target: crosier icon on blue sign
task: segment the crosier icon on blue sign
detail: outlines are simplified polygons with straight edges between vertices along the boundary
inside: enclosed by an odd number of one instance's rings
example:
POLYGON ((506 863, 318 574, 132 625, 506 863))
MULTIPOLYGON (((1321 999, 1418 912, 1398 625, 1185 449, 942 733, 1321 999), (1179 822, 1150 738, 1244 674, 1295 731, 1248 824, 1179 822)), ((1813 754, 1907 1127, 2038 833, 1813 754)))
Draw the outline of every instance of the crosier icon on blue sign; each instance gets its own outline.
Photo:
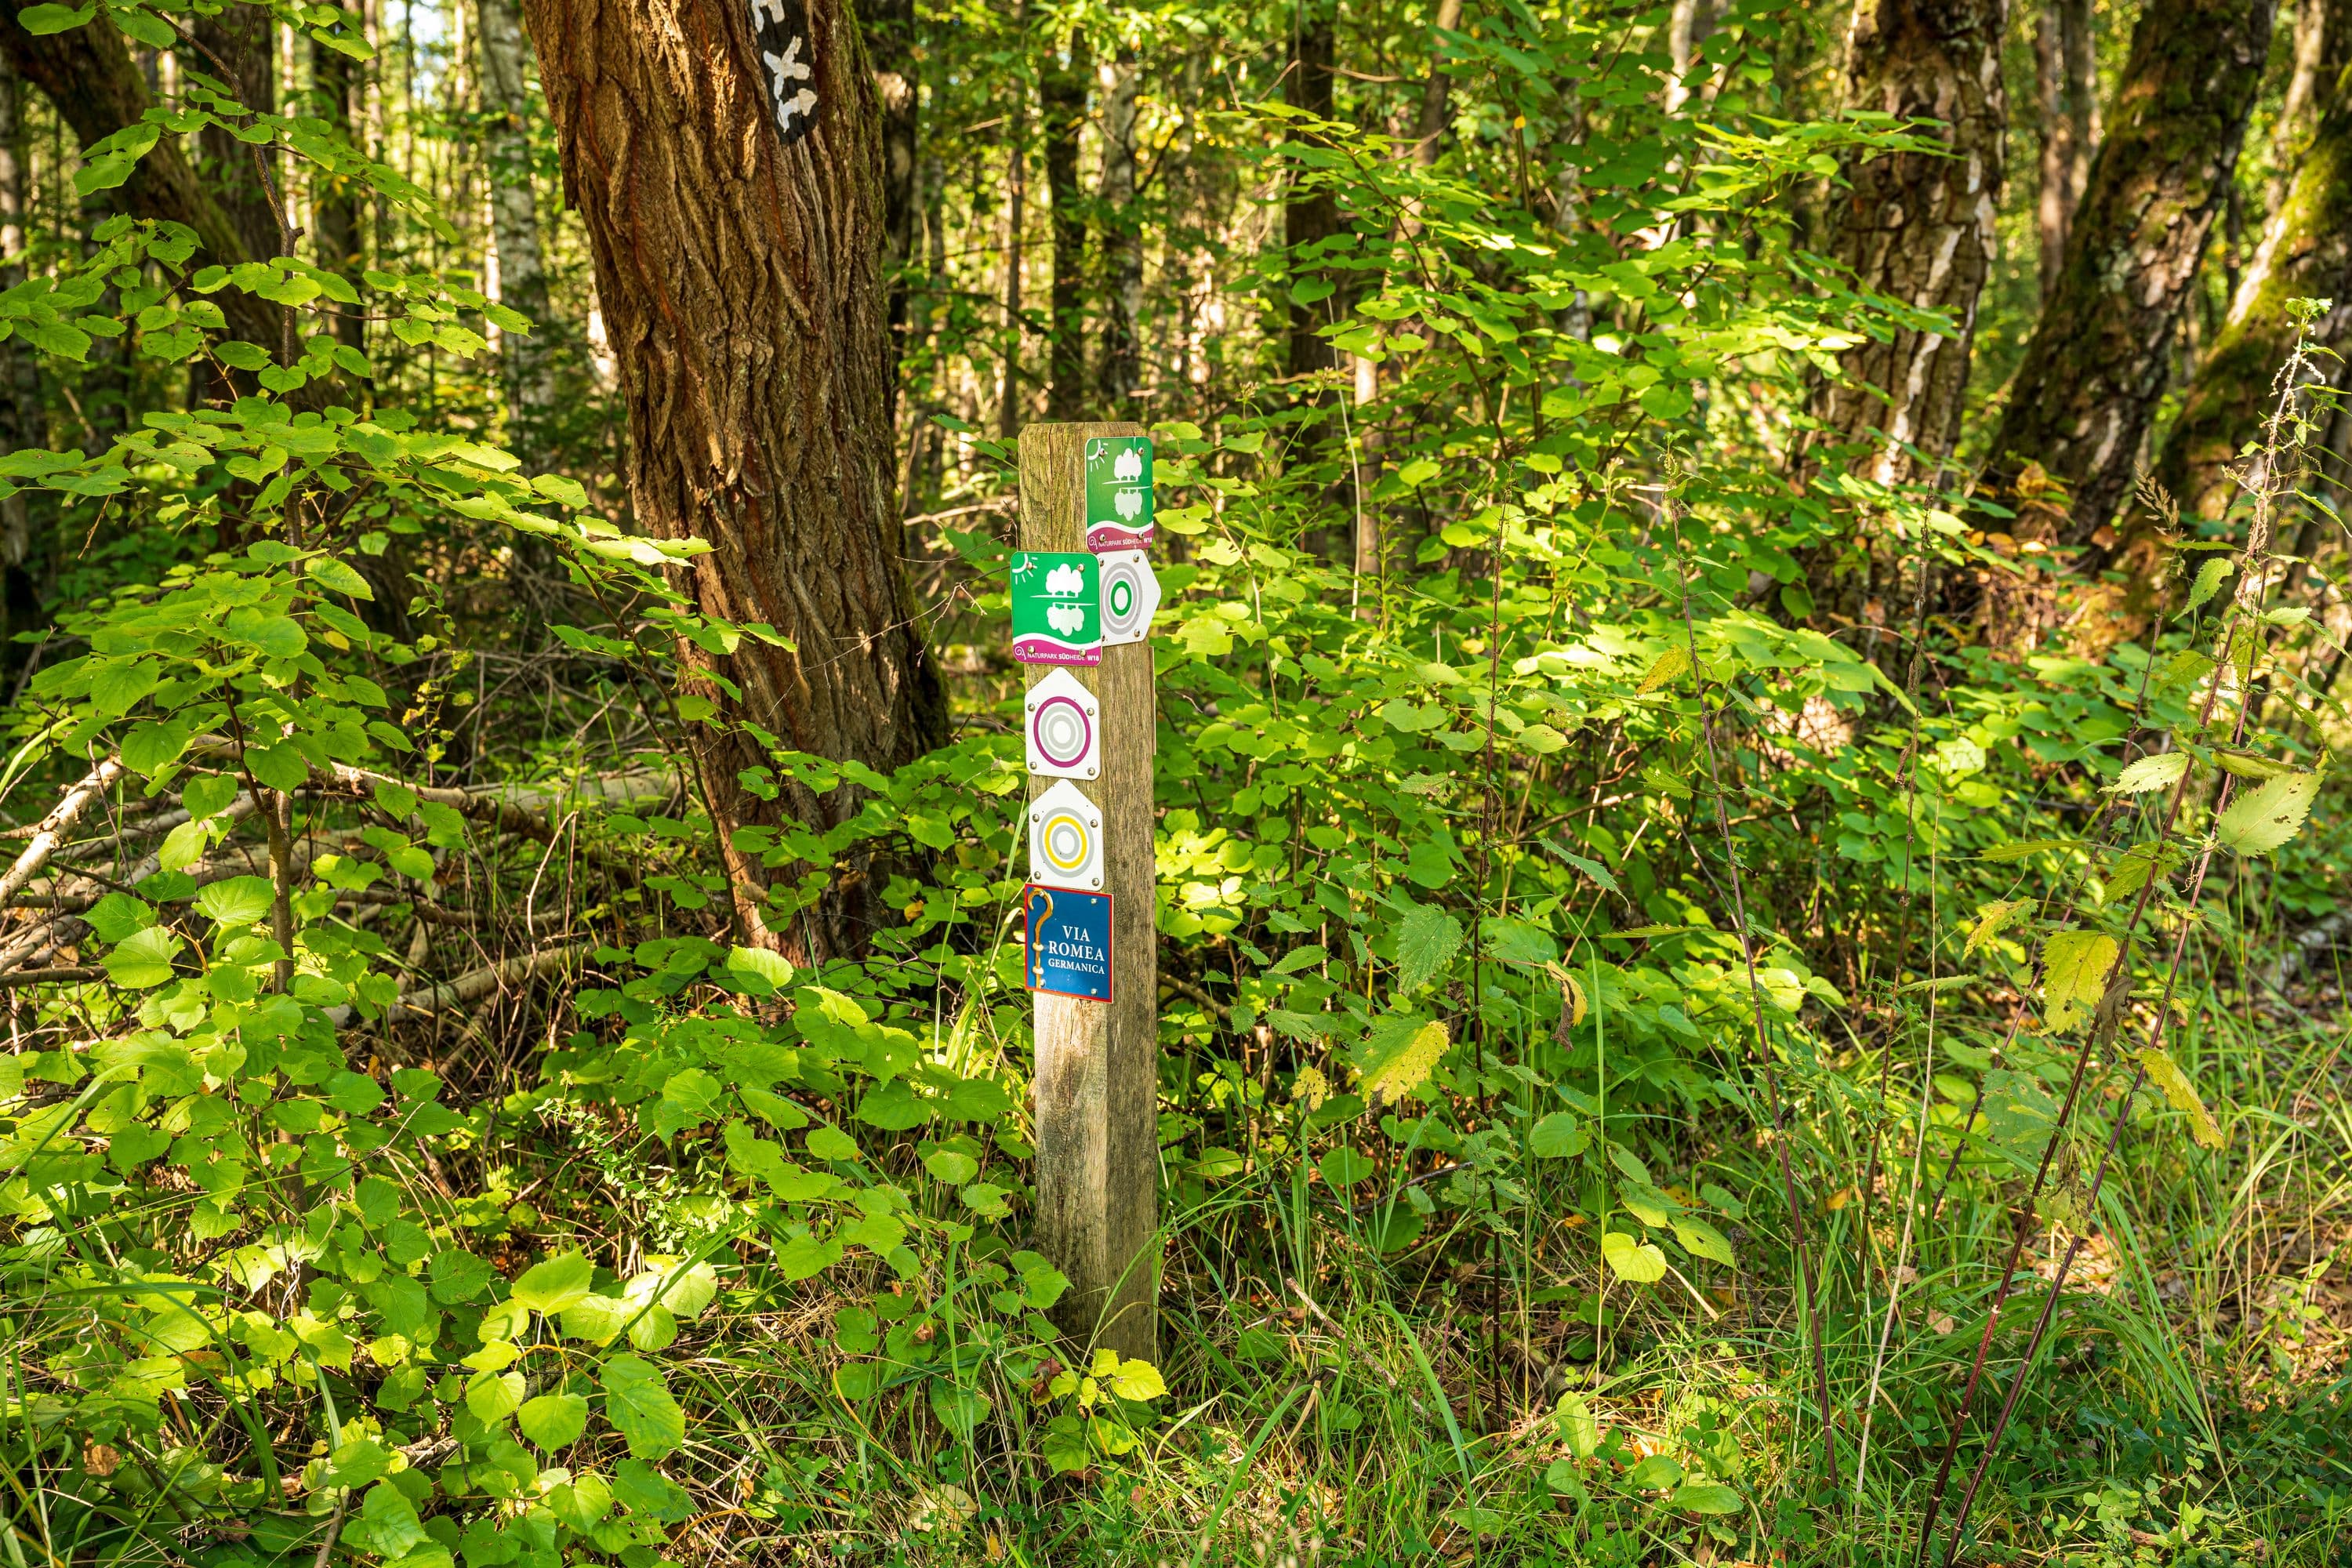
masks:
POLYGON ((1112 997, 1112 902, 1110 895, 1031 884, 1025 889, 1027 986, 1028 990, 1108 1003, 1112 997))

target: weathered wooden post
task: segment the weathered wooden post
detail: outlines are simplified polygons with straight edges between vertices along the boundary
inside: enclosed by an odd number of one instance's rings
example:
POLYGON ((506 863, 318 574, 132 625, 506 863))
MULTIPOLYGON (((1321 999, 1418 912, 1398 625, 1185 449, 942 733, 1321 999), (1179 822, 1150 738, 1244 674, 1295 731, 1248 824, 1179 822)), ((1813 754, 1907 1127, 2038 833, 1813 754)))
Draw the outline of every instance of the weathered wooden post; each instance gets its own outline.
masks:
POLYGON ((1055 1315, 1073 1340, 1156 1363, 1157 1012, 1153 799, 1156 713, 1152 652, 1146 634, 1159 596, 1145 552, 1151 537, 1151 447, 1144 427, 1129 422, 1029 426, 1020 436, 1021 526, 1013 567, 1014 656, 1032 666, 1026 705, 1031 793, 1026 977, 1034 997, 1038 1235, 1040 1247, 1073 1282, 1055 1315))

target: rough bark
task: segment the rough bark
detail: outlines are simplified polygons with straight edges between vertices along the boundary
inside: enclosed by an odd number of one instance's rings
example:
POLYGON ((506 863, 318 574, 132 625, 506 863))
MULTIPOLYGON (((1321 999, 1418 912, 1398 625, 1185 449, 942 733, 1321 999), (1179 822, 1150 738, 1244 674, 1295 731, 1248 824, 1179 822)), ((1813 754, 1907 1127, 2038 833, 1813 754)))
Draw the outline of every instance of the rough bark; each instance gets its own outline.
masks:
POLYGON ((589 238, 598 295, 629 415, 628 479, 636 517, 656 536, 709 541, 690 576, 700 609, 738 624, 767 623, 794 646, 787 651, 750 637, 723 658, 689 647, 682 656, 740 687, 740 700, 711 688, 727 724, 696 726, 696 759, 730 861, 739 916, 756 938, 806 955, 855 950, 871 904, 846 887, 783 932, 765 930, 754 892, 764 874, 731 845, 736 827, 790 816, 813 825, 835 825, 857 809, 861 793, 846 786, 819 795, 788 776, 772 803, 745 786, 774 760, 741 725, 756 725, 790 750, 890 769, 915 758, 945 738, 947 710, 900 569, 887 401, 878 107, 855 23, 842 0, 808 4, 803 50, 815 108, 786 146, 749 7, 723 0, 528 0, 526 9, 572 196, 589 238))
POLYGON ((2040 113, 2040 183, 2036 200, 2041 291, 2045 300, 2054 289, 2062 269, 2066 243, 2098 141, 2095 12, 2092 0, 2046 0, 2037 24, 2036 43, 2040 113))
MULTIPOLYGON (((1330 0, 1303 0, 1292 38, 1292 55, 1284 83, 1287 102, 1304 111, 1327 120, 1334 115, 1334 14, 1330 0)), ((1339 232, 1337 201, 1328 187, 1294 184, 1285 208, 1285 241, 1293 253, 1293 268, 1311 268, 1314 258, 1308 249, 1339 232)), ((1290 303, 1287 322, 1287 372, 1293 377, 1330 369, 1337 363, 1332 345, 1317 330, 1332 321, 1330 299, 1310 304, 1290 303)))
MULTIPOLYGON (((887 314, 894 366, 905 354, 908 327, 908 279, 905 271, 916 243, 920 79, 916 50, 917 25, 914 0, 870 0, 857 9, 879 99, 883 171, 882 199, 887 314)), ((892 374, 891 406, 896 415, 896 374, 892 374)))
MULTIPOLYGON (((258 156, 272 183, 280 178, 274 149, 250 147, 219 126, 206 126, 198 135, 202 177, 226 210, 248 257, 269 258, 280 253, 280 230, 258 156)), ((237 101, 256 112, 275 112, 277 100, 274 19, 267 10, 232 4, 212 16, 198 16, 190 29, 197 47, 193 68, 223 80, 237 101)))
MULTIPOLYGON (((35 37, 15 20, 26 5, 16 0, 0 24, 0 46, 22 79, 42 89, 83 145, 92 143, 141 119, 152 101, 145 80, 113 26, 102 21, 58 34, 35 37)), ((114 196, 119 206, 138 216, 184 224, 197 234, 200 250, 193 265, 233 265, 253 258, 227 213, 199 181, 175 139, 167 136, 139 162, 114 196)), ((225 289, 213 297, 226 314, 232 335, 266 345, 277 344, 283 328, 278 309, 237 289, 225 289)), ((265 255, 276 254, 274 238, 265 255)))
MULTIPOLYGON (((2225 324, 2197 372, 2154 468, 2157 479, 2178 500, 2184 516, 2218 520, 2239 490, 2229 471, 2263 416, 2273 379, 2288 356, 2297 331, 2288 303, 2298 298, 2332 300, 2332 308, 2310 327, 2315 341, 2340 354, 2352 346, 2352 80, 2340 72, 2331 89, 2321 89, 2324 110, 2282 205, 2263 236, 2225 324)), ((2122 525, 2116 552, 2140 580, 2156 562, 2149 520, 2136 513, 2122 525)))
POLYGON ((526 458, 537 458, 545 446, 542 425, 553 399, 551 353, 546 338, 551 321, 540 233, 527 119, 530 104, 525 68, 526 42, 513 0, 478 0, 476 31, 479 48, 480 92, 487 122, 485 144, 490 195, 490 219, 498 257, 500 302, 531 320, 533 332, 502 334, 503 372, 520 447, 526 458))
MULTIPOLYGON (((350 179, 312 170, 313 242, 318 264, 351 281, 355 289, 364 288, 365 258, 361 218, 361 192, 350 179)), ((360 114, 360 62, 316 39, 311 47, 314 111, 348 142, 355 141, 360 114)), ((321 303, 339 342, 355 349, 364 349, 364 309, 321 303)))
POLYGON ((1141 309, 1143 266, 1141 219, 1137 207, 1137 101, 1139 73, 1135 50, 1127 47, 1102 68, 1100 85, 1103 93, 1102 165, 1099 183, 1104 281, 1097 395, 1106 412, 1115 418, 1129 415, 1141 384, 1137 325, 1141 309))
POLYGON ((1817 384, 1811 409, 1825 428, 1826 444, 1861 447, 1858 469, 1879 482, 1898 483, 1922 478, 1921 453, 1928 469, 1951 451, 1959 432, 1979 298, 1993 255, 2007 109, 1999 67, 2007 0, 1861 0, 1853 14, 1847 67, 1846 100, 1852 107, 1943 123, 1930 133, 1949 151, 1945 154, 1899 153, 1848 160, 1847 181, 1832 212, 1832 250, 1864 289, 1950 318, 1952 332, 1905 326, 1851 349, 1841 359, 1844 380, 1817 384))
POLYGON ((1040 84, 1040 109, 1051 212, 1051 258, 1048 417, 1058 422, 1078 419, 1087 401, 1084 280, 1087 223, 1080 175, 1080 140, 1087 118, 1087 83, 1091 68, 1085 35, 1073 30, 1065 53, 1050 59, 1040 84))
MULTIPOLYGON (((1016 78, 1006 142, 1007 219, 1005 254, 1003 364, 998 412, 999 437, 1013 440, 1020 426, 1022 349, 1025 331, 1023 315, 1026 178, 1026 96, 1023 83, 1016 78)), ((1026 18, 1025 3, 1016 7, 1016 23, 1026 18)))
POLYGON ((2272 0, 2152 0, 2140 17, 2067 248, 2065 264, 2014 378, 1980 487, 1996 500, 2010 497, 2029 463, 2067 486, 2073 500, 2063 543, 2081 544, 2097 535, 2129 489, 2212 222, 2231 180, 2265 60, 2273 15, 2272 0))

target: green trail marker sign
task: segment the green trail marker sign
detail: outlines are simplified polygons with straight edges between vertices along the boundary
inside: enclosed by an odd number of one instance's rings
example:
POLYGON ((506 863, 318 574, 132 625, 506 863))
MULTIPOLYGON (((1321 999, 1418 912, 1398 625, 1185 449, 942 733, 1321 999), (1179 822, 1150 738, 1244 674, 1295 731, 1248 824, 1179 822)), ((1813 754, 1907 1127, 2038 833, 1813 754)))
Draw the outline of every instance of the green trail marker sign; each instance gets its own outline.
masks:
POLYGON ((1153 518, 1153 446, 1150 437, 1097 437, 1085 442, 1085 521, 1087 548, 1095 552, 1135 550, 1150 545, 1155 535, 1153 518))
POLYGON ((1100 581, 1098 562, 1091 552, 1015 551, 1011 558, 1013 653, 1016 660, 1026 664, 1095 667, 1100 664, 1102 642, 1099 603, 1100 581))

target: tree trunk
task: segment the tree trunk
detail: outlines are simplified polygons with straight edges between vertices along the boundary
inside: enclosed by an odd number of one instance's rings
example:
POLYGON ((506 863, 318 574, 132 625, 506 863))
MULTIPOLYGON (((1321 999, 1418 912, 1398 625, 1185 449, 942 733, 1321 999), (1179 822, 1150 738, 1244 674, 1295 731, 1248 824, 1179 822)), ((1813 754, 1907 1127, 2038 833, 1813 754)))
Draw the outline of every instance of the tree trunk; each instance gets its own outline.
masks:
POLYGON ((1863 289, 1950 317, 1953 334, 1903 326, 1848 351, 1841 360, 1846 381, 1818 383, 1811 402, 1831 443, 1864 446, 1859 470, 1883 484, 1916 480, 1949 454, 1959 434, 1979 298, 1994 252, 1996 207, 2003 173, 2006 102, 1999 67, 2006 0, 1861 0, 1853 17, 1845 98, 1850 107, 1944 122, 1932 135, 1950 152, 1946 155, 1899 153, 1848 161, 1849 191, 1839 196, 1832 215, 1832 250, 1863 289))
MULTIPOLYGON (((15 17, 28 7, 19 0, 0 22, 0 44, 21 79, 41 89, 81 143, 89 145, 140 120, 152 102, 146 83, 116 28, 103 20, 58 34, 35 37, 15 17)), ((231 266, 254 258, 229 216, 198 180, 174 138, 166 137, 140 160, 122 186, 113 193, 117 205, 140 216, 182 223, 196 232, 200 247, 195 263, 231 266)), ((274 348, 282 335, 282 316, 277 307, 240 289, 225 288, 213 297, 228 317, 228 330, 237 337, 274 348)), ((275 231, 262 256, 275 256, 275 231)))
MULTIPOLYGON (((1430 46, 1430 63, 1417 119, 1413 153, 1415 163, 1423 168, 1434 166, 1450 121, 1449 108, 1451 76, 1446 67, 1444 33, 1460 29, 1464 0, 1438 0, 1430 46)), ((1683 0, 1683 5, 1705 4, 1706 0, 1683 0)), ((1325 113, 1328 114, 1329 89, 1327 86, 1325 113)), ((1327 47, 1326 68, 1330 61, 1327 47)))
POLYGON ((2095 14, 2092 0, 2045 0, 2035 34, 2040 101, 2040 184, 2037 200, 2041 292, 2045 300, 2056 287, 2074 216, 2081 199, 2098 140, 2095 14))
POLYGON ((1066 56, 1049 61, 1040 85, 1040 109, 1050 198, 1053 271, 1050 298, 1048 418, 1057 422, 1076 421, 1082 416, 1087 395, 1084 289, 1087 220, 1079 175, 1081 133, 1087 121, 1087 79, 1092 71, 1085 36, 1075 30, 1070 34, 1066 56))
MULTIPOLYGON (((1024 85, 1016 74, 1006 144, 1007 224, 1005 255, 1003 367, 998 414, 999 437, 1009 442, 1016 437, 1020 422, 1020 371, 1025 328, 1022 317, 1024 258, 1024 236, 1026 184, 1026 100, 1024 85)), ((1026 3, 1016 5, 1016 26, 1026 18, 1026 3)))
POLYGON ((2272 132, 2271 160, 2272 169, 2267 206, 2273 214, 2284 205, 2288 188, 2305 145, 2348 58, 2347 32, 2352 32, 2352 21, 2333 0, 2298 0, 2292 27, 2293 65, 2272 132))
POLYGON ((2063 543, 2082 544, 2098 534, 2129 489, 2150 417, 2166 384, 2175 331, 2188 302, 2211 224, 2230 184, 2266 58, 2273 13, 2271 0, 2151 0, 2137 26, 2106 129, 2070 236, 2064 267, 2012 383, 1980 489, 2006 503, 2029 462, 2068 486, 2073 501, 2063 543))
MULTIPOLYGON (((273 258, 280 252, 280 228, 257 155, 272 183, 280 178, 273 148, 249 146, 217 125, 207 125, 197 135, 204 177, 226 209, 248 257, 273 258)), ((277 104, 274 20, 268 12, 248 5, 230 5, 213 16, 197 16, 191 30, 197 47, 194 68, 223 79, 231 92, 248 110, 274 113, 277 104)))
MULTIPOLYGON (((365 262, 358 188, 348 179, 312 170, 313 244, 318 264, 362 289, 365 262)), ((358 145, 360 62, 324 43, 312 40, 311 56, 315 111, 347 142, 358 145)), ((338 307, 328 301, 320 307, 330 317, 337 341, 358 351, 364 348, 364 307, 338 307)))
MULTIPOLYGON (((2319 93, 2322 115, 2282 205, 2262 239, 2223 328, 2197 372, 2155 467, 2155 477, 2179 502, 2184 517, 2220 519, 2239 490, 2229 471, 2267 411, 2273 381, 2294 344, 2297 324, 2287 306, 2296 298, 2333 300, 2332 309, 2311 324, 2312 338, 2338 355, 2352 348, 2352 90, 2340 69, 2336 81, 2319 93)), ((2139 580, 2158 563, 2150 520, 2134 514, 2120 530, 2116 552, 2139 580)))
POLYGON ((1138 328, 1142 295, 1143 257, 1140 215, 1136 206, 1139 61, 1133 48, 1121 48, 1114 64, 1104 67, 1101 82, 1104 97, 1103 151, 1099 187, 1104 257, 1103 321, 1097 394, 1108 417, 1130 417, 1141 385, 1138 328))
MULTIPOLYGON (((28 197, 21 81, 12 67, 0 56, 0 290, 25 281, 28 197)), ((9 451, 47 445, 38 361, 14 334, 0 345, 0 447, 9 451)), ((27 493, 20 487, 0 501, 0 569, 18 574, 29 552, 31 537, 27 493)), ((10 634, 22 629, 10 615, 0 629, 10 634)), ((14 601, 13 595, 0 595, 0 606, 14 601)))
POLYGON ((822 829, 856 813, 863 793, 845 784, 822 795, 788 775, 772 802, 760 798, 776 759, 744 726, 765 730, 782 749, 887 769, 909 762, 945 739, 948 712, 900 566, 889 425, 878 107, 854 20, 840 1, 756 0, 528 0, 526 10, 572 198, 589 238, 601 306, 629 413, 629 483, 636 517, 660 538, 708 540, 690 574, 700 609, 737 624, 766 623, 793 645, 782 650, 749 636, 730 657, 682 648, 690 663, 740 687, 740 699, 709 683, 727 724, 695 727, 696 757, 730 862, 739 917, 754 938, 810 957, 856 950, 870 924, 856 879, 784 931, 769 929, 761 904, 759 863, 734 845, 736 828, 791 817, 822 829))
POLYGON ((525 68, 525 39, 513 0, 478 0, 477 22, 492 233, 498 254, 500 302, 531 320, 532 332, 502 334, 503 372, 510 404, 509 421, 518 430, 517 447, 527 459, 539 460, 547 447, 543 424, 553 401, 551 351, 545 336, 552 324, 539 229, 528 123, 530 102, 525 68))
MULTIPOLYGON (((1712 31, 1716 18, 1713 0, 1675 0, 1669 12, 1668 42, 1670 70, 1664 90, 1664 106, 1668 113, 1680 112, 1693 96, 1687 79, 1694 65, 1697 63, 1699 50, 1712 31)), ((1424 112, 1423 133, 1425 138, 1432 133, 1424 112)), ((1460 0, 1452 0, 1458 16, 1460 0)), ((1432 87, 1435 85, 1436 74, 1433 71, 1432 87)), ((1451 26, 1441 18, 1440 26, 1451 26)))
MULTIPOLYGON (((1324 120, 1334 116, 1335 98, 1333 0, 1301 0, 1285 89, 1289 104, 1324 120)), ((1294 277, 1311 268, 1317 256, 1308 250, 1339 231, 1337 202, 1328 186, 1301 187, 1295 171, 1291 194, 1285 209, 1285 243, 1291 250, 1294 277)), ((1337 363, 1332 345, 1317 330, 1331 321, 1329 299, 1303 306, 1293 300, 1288 308, 1287 372, 1293 378, 1332 368, 1337 363)))
POLYGON ((897 396, 896 365, 904 358, 908 328, 908 280, 906 268, 915 251, 920 88, 919 64, 916 55, 917 20, 913 0, 872 0, 858 9, 880 106, 880 130, 883 162, 882 201, 887 319, 893 360, 889 406, 895 421, 897 396))

